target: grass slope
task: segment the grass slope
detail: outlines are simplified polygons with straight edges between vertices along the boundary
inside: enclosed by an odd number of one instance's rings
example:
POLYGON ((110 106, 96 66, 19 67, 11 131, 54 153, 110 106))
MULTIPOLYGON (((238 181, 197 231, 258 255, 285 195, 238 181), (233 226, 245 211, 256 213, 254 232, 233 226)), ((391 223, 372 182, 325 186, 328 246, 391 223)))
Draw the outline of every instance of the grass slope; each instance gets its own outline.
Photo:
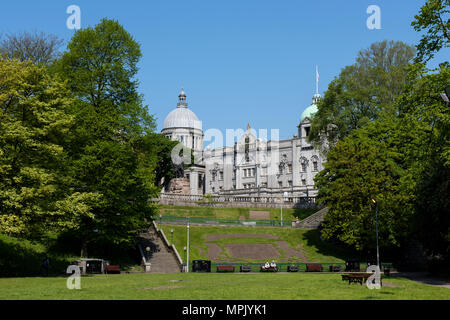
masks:
MULTIPOLYGON (((190 226, 190 253, 189 260, 202 259, 209 259, 206 255, 207 249, 206 242, 214 243, 218 245, 222 248, 222 252, 225 256, 229 255, 224 246, 225 244, 236 243, 270 243, 276 245, 276 241, 285 241, 293 249, 297 249, 298 244, 306 257, 307 262, 345 262, 345 260, 350 254, 344 250, 333 245, 322 241, 320 238, 320 232, 316 230, 289 228, 255 227, 228 227, 206 226, 190 226), (206 236, 221 234, 262 234, 275 235, 279 239, 255 238, 240 238, 222 239, 214 241, 206 241, 206 236)), ((186 245, 187 237, 187 227, 178 225, 163 225, 162 228, 169 242, 171 242, 171 230, 173 229, 173 241, 183 260, 183 249, 186 245)), ((248 262, 263 262, 263 260, 245 260, 248 262)))
MULTIPOLYGON (((249 211, 265 211, 270 212, 270 220, 280 220, 281 214, 280 208, 236 208, 214 207, 198 207, 178 206, 158 205, 159 213, 160 214, 168 216, 191 217, 201 217, 217 219, 227 219, 238 220, 242 216, 249 220, 249 211)), ((283 208, 283 221, 291 221, 296 219, 297 216, 301 220, 318 211, 317 209, 293 209, 283 208)))
POLYGON ((319 299, 343 300, 352 299, 375 300, 388 299, 392 300, 405 299, 435 299, 448 300, 450 296, 450 289, 430 286, 402 278, 391 278, 382 280, 387 285, 378 290, 370 290, 365 286, 343 282, 339 274, 309 274, 305 273, 281 274, 195 274, 137 274, 101 275, 81 278, 81 290, 67 290, 65 277, 37 278, 8 278, 0 279, 0 300, 15 299, 23 299, 92 300, 113 299, 117 300, 126 299, 179 300, 183 299, 192 300, 220 300, 224 299, 235 300, 296 300, 319 299))

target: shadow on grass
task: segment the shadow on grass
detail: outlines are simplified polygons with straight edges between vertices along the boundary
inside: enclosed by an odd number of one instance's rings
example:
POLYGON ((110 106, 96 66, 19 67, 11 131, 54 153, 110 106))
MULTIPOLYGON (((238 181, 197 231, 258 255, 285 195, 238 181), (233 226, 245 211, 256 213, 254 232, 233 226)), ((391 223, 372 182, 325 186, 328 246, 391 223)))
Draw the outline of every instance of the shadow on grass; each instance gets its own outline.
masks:
POLYGON ((320 230, 316 229, 307 230, 303 235, 304 240, 307 246, 314 247, 316 248, 318 253, 327 256, 333 256, 340 259, 345 261, 360 256, 355 251, 345 247, 333 243, 327 242, 322 240, 320 236, 320 230))
MULTIPOLYGON (((27 240, 10 237, 4 235, 0 235, 0 277, 7 277, 30 276, 46 276, 47 274, 46 270, 42 266, 42 265, 47 253, 45 249, 42 245, 33 243, 27 240)), ((48 253, 50 264, 48 272, 48 276, 62 275, 69 262, 70 258, 55 255, 48 253)))

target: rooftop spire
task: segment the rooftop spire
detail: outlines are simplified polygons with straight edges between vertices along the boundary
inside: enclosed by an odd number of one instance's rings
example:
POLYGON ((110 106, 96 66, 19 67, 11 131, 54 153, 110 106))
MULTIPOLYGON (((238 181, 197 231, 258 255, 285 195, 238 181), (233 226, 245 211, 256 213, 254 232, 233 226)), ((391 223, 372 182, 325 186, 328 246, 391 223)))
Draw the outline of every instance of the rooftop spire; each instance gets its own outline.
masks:
POLYGON ((177 105, 177 107, 182 107, 187 108, 186 95, 184 91, 184 87, 181 87, 181 89, 180 93, 178 97, 179 97, 179 101, 177 105))

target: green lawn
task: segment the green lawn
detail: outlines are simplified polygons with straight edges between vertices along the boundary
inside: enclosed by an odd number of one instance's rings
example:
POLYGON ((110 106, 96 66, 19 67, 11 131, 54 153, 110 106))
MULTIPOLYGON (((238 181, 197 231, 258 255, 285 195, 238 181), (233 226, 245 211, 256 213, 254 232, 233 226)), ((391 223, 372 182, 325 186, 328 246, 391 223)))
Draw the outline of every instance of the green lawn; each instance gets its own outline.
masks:
MULTIPOLYGON (((276 241, 286 241, 291 248, 296 249, 299 244, 308 262, 344 262, 348 257, 349 253, 321 240, 319 231, 306 229, 292 228, 252 227, 228 227, 206 226, 190 226, 190 255, 189 260, 204 259, 209 258, 204 254, 207 252, 206 239, 206 235, 227 234, 264 234, 275 235, 280 239, 252 238, 222 239, 214 241, 208 241, 219 245, 222 249, 222 253, 226 256, 230 256, 224 247, 225 244, 234 243, 272 243, 276 246, 276 241)), ((187 227, 178 225, 167 225, 163 224, 162 228, 169 242, 171 242, 171 229, 174 229, 173 238, 173 242, 183 259, 183 247, 186 246, 187 232, 187 227)), ((262 260, 246 260, 249 262, 265 262, 262 260)))
POLYGON ((66 277, 34 278, 0 278, 0 300, 11 299, 55 299, 59 300, 72 299, 116 299, 191 300, 220 300, 224 299, 235 300, 269 300, 344 299, 362 299, 366 300, 383 299, 450 299, 450 289, 430 286, 402 278, 393 277, 383 280, 384 286, 379 290, 369 290, 365 285, 351 284, 342 281, 339 274, 280 273, 276 274, 219 274, 215 273, 207 274, 137 274, 101 275, 82 277, 81 282, 81 290, 70 290, 66 288, 66 277))
MULTIPOLYGON (((270 212, 270 220, 280 220, 281 216, 280 208, 236 208, 214 207, 195 207, 179 206, 157 205, 160 214, 168 216, 191 217, 201 217, 217 219, 227 219, 238 220, 242 216, 249 220, 249 211, 266 211, 270 212)), ((317 209, 293 209, 283 208, 283 221, 289 221, 296 220, 296 217, 303 219, 318 211, 317 209)))

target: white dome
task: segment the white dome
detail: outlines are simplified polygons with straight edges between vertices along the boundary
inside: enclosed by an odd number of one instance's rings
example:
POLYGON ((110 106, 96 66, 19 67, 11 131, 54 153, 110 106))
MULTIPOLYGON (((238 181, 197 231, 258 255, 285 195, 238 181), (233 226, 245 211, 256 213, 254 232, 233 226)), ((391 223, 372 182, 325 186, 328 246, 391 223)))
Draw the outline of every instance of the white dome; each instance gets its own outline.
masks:
POLYGON ((176 109, 170 112, 164 121, 163 129, 174 128, 190 128, 202 130, 202 123, 193 112, 186 107, 182 107, 178 106, 176 109))

